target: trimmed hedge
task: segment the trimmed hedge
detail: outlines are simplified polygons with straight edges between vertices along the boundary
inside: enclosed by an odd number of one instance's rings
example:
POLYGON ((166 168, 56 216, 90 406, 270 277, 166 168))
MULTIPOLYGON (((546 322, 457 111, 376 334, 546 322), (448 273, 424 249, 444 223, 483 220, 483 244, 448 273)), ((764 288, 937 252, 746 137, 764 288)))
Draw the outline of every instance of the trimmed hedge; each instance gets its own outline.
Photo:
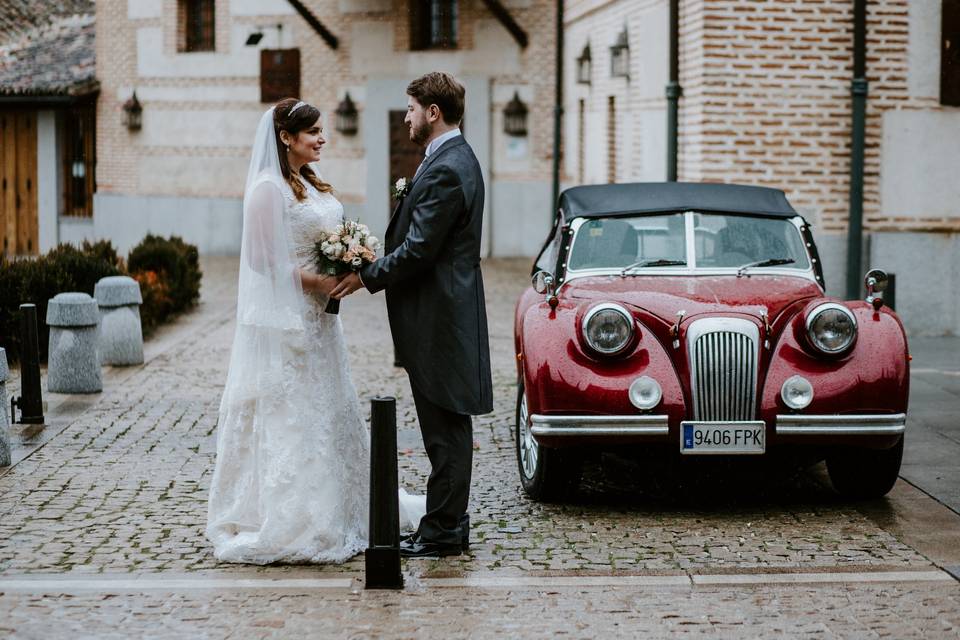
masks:
POLYGON ((107 276, 129 274, 140 282, 144 303, 140 311, 145 335, 177 313, 192 307, 198 300, 201 275, 196 247, 185 243, 178 237, 166 239, 151 235, 133 249, 126 264, 109 241, 85 242, 79 247, 63 243, 42 256, 9 261, 0 256, 0 343, 11 361, 18 361, 20 356, 20 304, 30 302, 37 305, 39 347, 41 360, 46 362, 49 339, 49 329, 45 322, 47 302, 58 293, 72 291, 84 292, 93 295, 96 282, 107 276), (129 265, 137 265, 136 271, 129 265))
POLYGON ((194 306, 199 299, 200 285, 202 274, 199 268, 199 258, 197 248, 184 242, 181 238, 174 236, 168 239, 148 234, 141 243, 131 250, 128 260, 128 273, 140 282, 144 301, 140 316, 150 318, 150 331, 156 325, 164 322, 173 315, 194 306))

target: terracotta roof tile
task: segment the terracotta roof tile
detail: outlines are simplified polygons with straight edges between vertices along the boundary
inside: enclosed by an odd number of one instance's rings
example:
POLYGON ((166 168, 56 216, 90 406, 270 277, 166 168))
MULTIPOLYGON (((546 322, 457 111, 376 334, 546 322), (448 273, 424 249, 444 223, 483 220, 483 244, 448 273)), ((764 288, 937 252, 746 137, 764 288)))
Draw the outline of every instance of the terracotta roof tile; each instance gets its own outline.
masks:
POLYGON ((56 2, 21 0, 0 0, 0 95, 42 96, 47 95, 83 95, 96 89, 95 68, 95 18, 93 1, 63 0, 56 2))

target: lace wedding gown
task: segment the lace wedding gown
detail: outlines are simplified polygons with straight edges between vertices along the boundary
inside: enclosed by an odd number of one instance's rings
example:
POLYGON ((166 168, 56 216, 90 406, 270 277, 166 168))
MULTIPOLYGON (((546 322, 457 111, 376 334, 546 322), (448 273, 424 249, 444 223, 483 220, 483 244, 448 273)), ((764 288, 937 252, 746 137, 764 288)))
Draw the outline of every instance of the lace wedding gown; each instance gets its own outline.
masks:
MULTIPOLYGON (((279 353, 265 354, 264 370, 275 364, 277 373, 241 392, 224 393, 219 414, 217 460, 210 491, 207 536, 213 543, 215 556, 221 561, 262 564, 277 562, 342 562, 366 547, 368 522, 369 438, 349 371, 348 356, 339 316, 324 313, 326 298, 306 292, 302 324, 291 320, 280 341, 279 353)), ((290 262, 303 269, 312 269, 312 247, 320 232, 333 230, 343 219, 343 206, 330 193, 321 193, 308 184, 308 198, 300 203, 286 184, 282 185, 284 226, 289 230, 290 262)), ((415 529, 425 509, 424 497, 400 493, 401 528, 415 529)), ((237 340, 259 340, 255 334, 245 337, 245 319, 239 318, 237 340)))

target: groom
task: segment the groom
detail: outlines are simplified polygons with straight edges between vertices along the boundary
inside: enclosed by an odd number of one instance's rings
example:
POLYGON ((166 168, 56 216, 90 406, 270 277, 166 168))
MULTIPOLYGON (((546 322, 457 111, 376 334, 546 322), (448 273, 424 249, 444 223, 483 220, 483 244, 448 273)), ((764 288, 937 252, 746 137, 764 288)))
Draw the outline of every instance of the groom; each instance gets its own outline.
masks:
POLYGON ((412 81, 407 88, 408 102, 406 119, 412 141, 425 147, 425 156, 406 193, 398 194, 398 203, 387 226, 384 257, 343 279, 331 294, 337 300, 365 286, 372 294, 385 289, 390 325, 398 355, 409 376, 423 440, 432 468, 427 487, 426 513, 414 535, 401 543, 401 554, 408 557, 431 557, 462 554, 469 542, 469 519, 466 514, 471 476, 473 442, 470 416, 492 412, 492 387, 483 284, 480 268, 480 254, 484 184, 478 160, 458 129, 464 110, 465 88, 447 73, 433 72, 412 81))

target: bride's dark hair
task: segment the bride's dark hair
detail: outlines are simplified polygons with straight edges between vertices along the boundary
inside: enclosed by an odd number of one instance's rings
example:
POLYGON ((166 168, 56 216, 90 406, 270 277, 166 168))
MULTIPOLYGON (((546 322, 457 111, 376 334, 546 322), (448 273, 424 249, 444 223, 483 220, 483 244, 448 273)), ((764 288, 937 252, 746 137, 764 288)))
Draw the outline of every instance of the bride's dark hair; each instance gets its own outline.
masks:
MULTIPOLYGON (((306 190, 304 185, 301 181, 294 178, 286 153, 282 151, 285 147, 279 132, 284 131, 293 136, 313 126, 321 116, 320 110, 306 102, 294 111, 293 107, 300 101, 295 98, 286 98, 275 104, 273 120, 280 165, 283 176, 290 186, 297 199, 301 201, 306 198, 306 190)), ((304 164, 299 171, 300 176, 310 182, 319 192, 330 192, 334 189, 330 184, 323 182, 314 172, 308 164, 304 164)))

